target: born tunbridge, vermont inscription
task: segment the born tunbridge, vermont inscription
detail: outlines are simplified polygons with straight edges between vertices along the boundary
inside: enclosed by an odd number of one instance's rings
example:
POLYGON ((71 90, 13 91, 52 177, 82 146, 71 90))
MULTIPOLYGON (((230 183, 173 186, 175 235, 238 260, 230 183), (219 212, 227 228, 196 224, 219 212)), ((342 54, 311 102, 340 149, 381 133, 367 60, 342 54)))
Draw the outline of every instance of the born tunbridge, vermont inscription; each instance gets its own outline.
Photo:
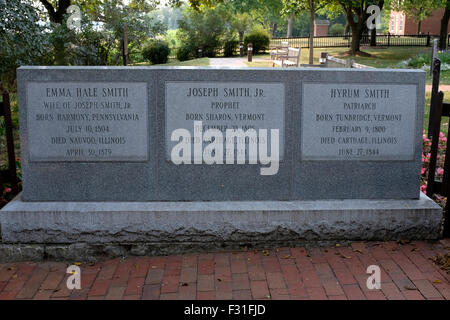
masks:
MULTIPOLYGON (((26 67, 18 69, 18 79, 23 175, 23 199, 31 201, 49 200, 92 201, 300 200, 311 199, 410 199, 419 197, 421 141, 423 116, 425 77, 424 71, 399 70, 279 69, 141 68, 104 68, 90 67, 76 68, 26 67), (246 137, 243 141, 258 141, 257 151, 261 150, 261 142, 266 141, 266 159, 273 155, 271 130, 278 130, 279 163, 270 175, 262 175, 261 169, 269 168, 275 161, 262 162, 258 151, 258 163, 249 161, 245 149, 246 161, 205 162, 204 154, 211 141, 204 140, 206 131, 213 129, 226 140, 226 130, 258 131, 257 139, 246 137), (182 162, 172 161, 172 151, 180 141, 171 137, 176 129, 184 129, 191 137, 189 160, 182 162), (196 121, 203 136, 196 147, 196 121), (195 147, 200 150, 201 158, 195 159, 195 147), (267 136, 260 136, 261 130, 266 130, 267 136)), ((232 152, 239 157, 237 138, 233 149, 224 150, 223 157, 232 152)))
POLYGON ((416 118, 416 85, 402 85, 348 84, 322 84, 304 83, 303 88, 303 104, 302 125, 303 129, 302 142, 302 158, 308 160, 412 160, 414 156, 414 146, 416 118), (313 103, 315 108, 309 108, 313 103))
POLYGON ((443 209, 419 192, 425 83, 425 72, 420 70, 368 70, 309 68, 238 69, 179 67, 20 67, 17 76, 20 123, 23 193, 2 209, 0 216, 2 238, 5 243, 42 244, 49 255, 67 252, 66 260, 81 252, 117 253, 152 254, 198 248, 215 249, 219 246, 279 246, 313 240, 331 241, 373 239, 438 238, 443 209), (191 152, 184 163, 172 162, 171 151, 180 141, 172 140, 172 133, 180 129, 190 138, 195 137, 195 121, 204 137, 208 130, 215 130, 215 137, 225 137, 222 132, 233 129, 258 131, 258 151, 261 147, 260 130, 279 130, 280 160, 272 175, 262 175, 260 169, 267 169, 269 164, 244 162, 220 163, 206 162, 203 156, 211 143, 202 139, 184 145, 191 152), (195 159, 195 147, 203 152, 202 159, 195 159), (94 250, 85 244, 95 244, 94 250))

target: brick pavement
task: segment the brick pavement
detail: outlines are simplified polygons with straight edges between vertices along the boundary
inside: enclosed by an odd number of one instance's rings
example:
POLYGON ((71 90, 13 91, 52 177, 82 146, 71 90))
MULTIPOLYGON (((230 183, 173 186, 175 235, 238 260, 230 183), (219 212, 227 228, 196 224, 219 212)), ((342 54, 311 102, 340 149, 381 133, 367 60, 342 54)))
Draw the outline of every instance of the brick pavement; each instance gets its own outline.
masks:
POLYGON ((239 299, 310 299, 319 300, 323 299, 382 300, 388 299, 417 300, 427 299, 434 300, 450 299, 450 275, 435 265, 431 259, 439 253, 450 253, 450 238, 435 242, 415 241, 408 243, 390 242, 357 242, 350 245, 337 245, 332 247, 300 248, 282 248, 266 250, 249 250, 165 256, 116 258, 96 263, 78 263, 81 269, 81 290, 68 290, 66 284, 67 278, 66 267, 76 262, 65 263, 48 261, 8 263, 0 264, 0 300, 19 299, 51 300, 56 299, 165 299, 199 300, 218 299, 222 300, 239 299), (381 290, 369 290, 365 284, 369 275, 365 272, 369 265, 378 265, 381 270, 381 290))

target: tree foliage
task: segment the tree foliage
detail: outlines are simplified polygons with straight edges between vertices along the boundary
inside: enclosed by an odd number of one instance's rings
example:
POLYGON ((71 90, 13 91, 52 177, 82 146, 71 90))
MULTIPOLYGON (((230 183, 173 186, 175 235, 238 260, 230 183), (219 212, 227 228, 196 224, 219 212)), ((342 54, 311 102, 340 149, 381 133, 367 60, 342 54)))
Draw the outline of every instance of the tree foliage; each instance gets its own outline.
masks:
POLYGON ((201 50, 203 56, 214 57, 223 45, 223 38, 227 31, 229 17, 229 13, 223 6, 218 6, 213 8, 205 8, 201 13, 193 9, 189 8, 185 11, 183 17, 179 22, 179 30, 177 34, 184 48, 183 51, 190 51, 192 56, 196 55, 198 50, 201 50))
POLYGON ((1 83, 4 88, 8 88, 12 86, 14 81, 16 68, 22 65, 32 65, 44 62, 46 57, 46 51, 49 41, 48 35, 45 31, 44 27, 38 24, 39 19, 37 11, 32 5, 31 0, 0 0, 0 65, 1 83))

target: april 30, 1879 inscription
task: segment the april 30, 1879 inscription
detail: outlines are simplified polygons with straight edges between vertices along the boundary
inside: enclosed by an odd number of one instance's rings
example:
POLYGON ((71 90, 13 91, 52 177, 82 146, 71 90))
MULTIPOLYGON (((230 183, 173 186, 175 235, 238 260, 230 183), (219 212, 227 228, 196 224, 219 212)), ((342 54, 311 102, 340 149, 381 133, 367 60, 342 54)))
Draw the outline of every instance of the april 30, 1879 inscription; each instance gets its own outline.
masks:
POLYGON ((364 84, 305 83, 303 87, 302 116, 302 160, 413 160, 416 134, 416 85, 364 84))
POLYGON ((93 82, 30 82, 27 87, 28 119, 28 135, 31 161, 147 161, 147 141, 148 137, 147 122, 147 83, 93 82))

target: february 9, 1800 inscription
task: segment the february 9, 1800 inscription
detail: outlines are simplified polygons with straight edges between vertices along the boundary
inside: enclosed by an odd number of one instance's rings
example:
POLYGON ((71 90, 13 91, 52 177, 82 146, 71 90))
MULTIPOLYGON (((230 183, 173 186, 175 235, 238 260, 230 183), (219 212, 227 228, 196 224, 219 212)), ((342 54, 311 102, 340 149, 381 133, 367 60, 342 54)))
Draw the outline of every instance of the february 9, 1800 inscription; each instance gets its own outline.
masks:
POLYGON ((302 120, 302 160, 413 160, 415 148, 416 102, 416 85, 366 84, 305 83, 303 87, 302 120))
POLYGON ((147 83, 85 82, 56 83, 48 82, 30 82, 27 89, 28 111, 28 121, 30 156, 30 161, 145 161, 147 157, 147 141, 148 137, 147 122, 147 83))
POLYGON ((425 82, 425 72, 418 70, 366 70, 321 68, 235 69, 159 67, 118 68, 96 67, 24 67, 18 69, 18 93, 23 181, 23 198, 28 201, 223 201, 346 199, 415 199, 419 198, 425 82))

